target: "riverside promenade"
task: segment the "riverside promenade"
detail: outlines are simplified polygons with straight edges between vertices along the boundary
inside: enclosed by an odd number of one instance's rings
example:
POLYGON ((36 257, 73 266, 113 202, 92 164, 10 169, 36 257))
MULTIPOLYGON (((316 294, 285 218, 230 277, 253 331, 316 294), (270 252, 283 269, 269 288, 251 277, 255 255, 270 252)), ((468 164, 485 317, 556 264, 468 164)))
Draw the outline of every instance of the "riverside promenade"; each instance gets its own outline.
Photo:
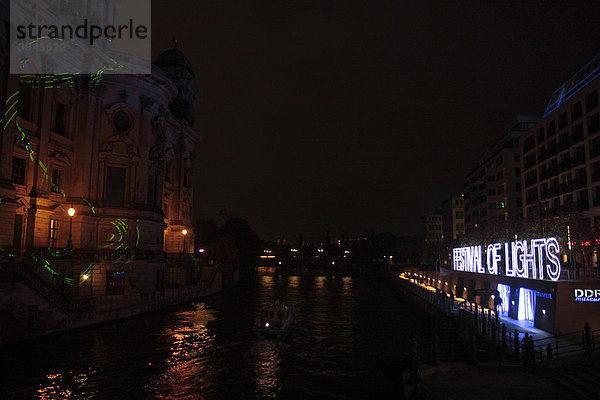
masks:
POLYGON ((427 282, 427 278, 417 272, 397 272, 392 274, 392 278, 405 290, 417 297, 431 310, 435 310, 449 318, 457 319, 462 325, 470 328, 474 336, 507 352, 523 356, 523 340, 526 335, 534 340, 529 347, 535 353, 529 355, 532 362, 550 359, 558 359, 571 356, 590 354, 596 351, 600 352, 600 327, 586 327, 582 326, 580 331, 557 335, 534 327, 532 322, 517 320, 500 315, 490 308, 464 298, 456 297, 451 293, 442 291, 427 282))
MULTIPOLYGON (((489 399, 600 399, 600 330, 585 329, 565 335, 556 335, 536 328, 526 321, 518 321, 498 315, 492 310, 462 298, 457 298, 432 286, 417 272, 397 272, 390 272, 392 279, 414 303, 437 319, 456 322, 457 336, 461 337, 465 352, 452 359, 440 360, 439 353, 443 352, 444 342, 424 342, 417 345, 421 365, 418 381, 422 387, 421 398, 444 399, 484 398, 489 399), (524 334, 533 339, 524 351, 524 334)), ((410 386, 415 384, 414 379, 406 377, 406 393, 418 393, 410 386)))

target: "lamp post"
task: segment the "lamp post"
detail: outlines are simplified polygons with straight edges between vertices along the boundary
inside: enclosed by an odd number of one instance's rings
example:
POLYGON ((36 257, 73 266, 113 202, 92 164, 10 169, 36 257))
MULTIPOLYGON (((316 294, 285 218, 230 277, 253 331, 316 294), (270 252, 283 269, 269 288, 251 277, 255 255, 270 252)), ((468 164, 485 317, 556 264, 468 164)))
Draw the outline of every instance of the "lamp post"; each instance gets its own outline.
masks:
POLYGON ((70 222, 69 227, 69 235, 67 245, 68 248, 71 249, 73 248, 72 239, 72 219, 76 212, 76 210, 72 207, 68 209, 68 213, 70 222))
POLYGON ((188 232, 187 229, 183 229, 181 232, 183 236, 183 248, 182 253, 185 253, 186 240, 186 236, 188 232))
POLYGON ((85 282, 89 279, 90 293, 90 297, 93 296, 93 271, 88 274, 83 274, 82 277, 82 281, 85 282))
POLYGON ((573 259, 572 244, 571 240, 571 236, 570 225, 567 225, 567 236, 568 242, 569 258, 570 268, 573 272, 574 274, 576 273, 575 270, 573 259))

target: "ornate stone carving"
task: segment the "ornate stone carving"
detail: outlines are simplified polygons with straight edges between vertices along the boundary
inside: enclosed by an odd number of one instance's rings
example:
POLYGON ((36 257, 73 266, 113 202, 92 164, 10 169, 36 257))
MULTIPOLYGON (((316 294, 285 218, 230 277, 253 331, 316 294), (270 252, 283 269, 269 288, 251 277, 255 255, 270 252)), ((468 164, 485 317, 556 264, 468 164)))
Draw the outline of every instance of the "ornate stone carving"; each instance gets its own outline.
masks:
POLYGON ((107 108, 106 112, 109 124, 113 127, 114 134, 127 135, 133 130, 136 124, 136 114, 132 107, 125 103, 117 103, 107 108))
POLYGON ((62 152, 58 151, 52 151, 54 152, 50 153, 49 158, 62 163, 66 164, 67 166, 71 166, 72 164, 70 157, 66 154, 62 152))
POLYGON ((116 155, 127 156, 139 157, 139 153, 136 145, 127 137, 120 135, 115 135, 110 137, 101 145, 100 150, 103 153, 108 153, 116 155))

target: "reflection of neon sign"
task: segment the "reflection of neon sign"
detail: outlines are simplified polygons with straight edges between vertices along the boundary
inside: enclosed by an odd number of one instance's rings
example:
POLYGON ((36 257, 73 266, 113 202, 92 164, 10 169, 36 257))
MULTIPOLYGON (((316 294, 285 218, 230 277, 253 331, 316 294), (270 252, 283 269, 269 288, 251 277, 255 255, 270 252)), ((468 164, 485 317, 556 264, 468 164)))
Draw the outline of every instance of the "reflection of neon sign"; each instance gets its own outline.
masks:
POLYGON ((574 292, 575 302, 600 302, 600 289, 575 289, 574 292))
POLYGON ((514 241, 510 243, 497 243, 488 245, 486 249, 486 266, 483 265, 482 246, 474 246, 457 248, 453 248, 453 270, 460 271, 497 275, 502 274, 508 276, 543 280, 548 279, 556 281, 560 278, 561 266, 559 258, 560 248, 557 238, 540 238, 530 240, 514 241), (505 266, 502 272, 500 266, 505 266))

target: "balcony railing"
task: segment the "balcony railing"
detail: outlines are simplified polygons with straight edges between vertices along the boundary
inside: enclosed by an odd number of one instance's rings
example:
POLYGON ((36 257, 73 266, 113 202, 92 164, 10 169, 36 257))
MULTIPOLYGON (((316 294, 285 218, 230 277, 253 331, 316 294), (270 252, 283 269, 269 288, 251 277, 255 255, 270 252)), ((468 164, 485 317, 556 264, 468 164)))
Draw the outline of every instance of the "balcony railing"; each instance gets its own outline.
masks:
POLYGON ((556 176, 559 173, 558 168, 549 168, 547 169, 542 169, 542 171, 540 173, 540 178, 541 180, 556 176))
POLYGON ((560 192, 561 194, 568 193, 573 191, 573 187, 572 183, 567 183, 569 184, 561 184, 560 187, 560 192))
POLYGON ((566 160, 565 160, 559 164, 558 168, 560 172, 563 172, 571 169, 571 161, 572 160, 568 159, 566 160))
POLYGON ((572 184, 573 184, 574 189, 579 189, 587 186, 587 180, 584 176, 583 178, 580 178, 573 180, 572 184))
POLYGON ((562 140, 558 142, 557 147, 558 152, 566 150, 570 147, 570 141, 568 137, 567 137, 562 140))
POLYGON ((589 207, 589 202, 587 198, 585 199, 583 199, 576 202, 576 205, 579 210, 587 210, 589 207))
POLYGON ((570 139, 572 144, 575 144, 580 142, 584 140, 583 130, 572 134, 570 139))
POLYGON ((551 198, 559 195, 560 194, 558 188, 552 187, 554 188, 542 189, 541 194, 541 198, 551 198))
POLYGON ((581 155, 576 155, 572 160, 572 166, 574 167, 585 163, 585 155, 583 154, 579 154, 581 155))

